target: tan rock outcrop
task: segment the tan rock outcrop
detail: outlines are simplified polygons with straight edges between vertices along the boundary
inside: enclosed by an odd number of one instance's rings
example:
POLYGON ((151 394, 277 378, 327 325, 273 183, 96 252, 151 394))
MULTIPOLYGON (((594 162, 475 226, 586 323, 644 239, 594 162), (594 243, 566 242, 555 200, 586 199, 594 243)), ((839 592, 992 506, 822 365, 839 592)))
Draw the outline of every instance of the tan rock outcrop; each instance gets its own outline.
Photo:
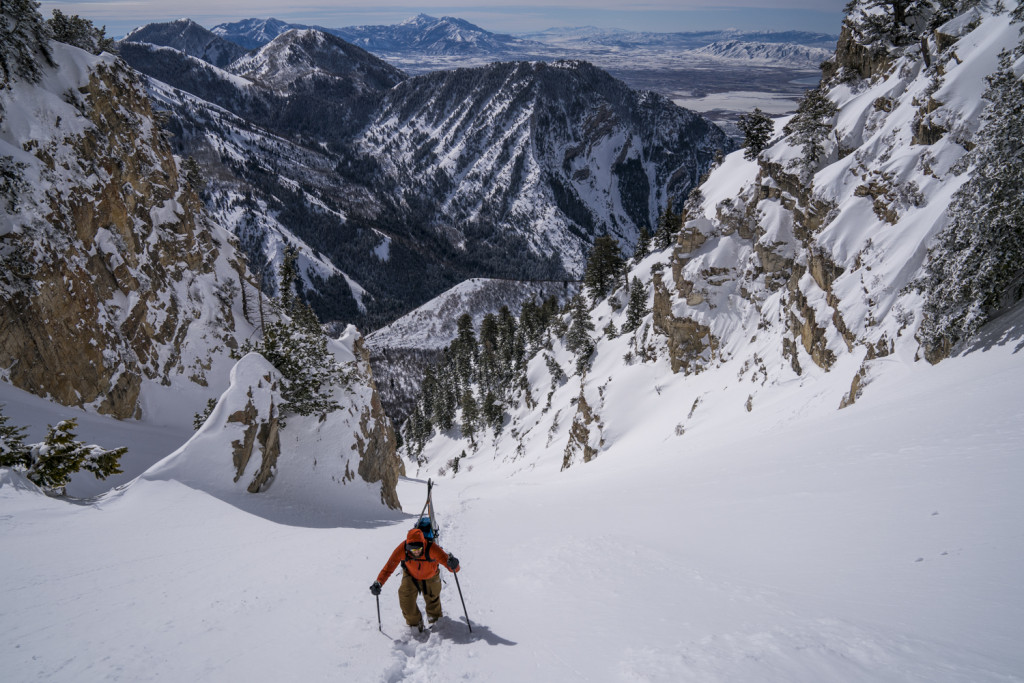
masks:
MULTIPOLYGON (((202 382, 202 368, 187 373, 181 347, 189 328, 204 309, 219 308, 224 327, 217 342, 227 345, 234 322, 229 305, 195 299, 204 295, 189 283, 202 274, 214 279, 213 270, 220 247, 213 238, 195 191, 179 180, 175 160, 161 130, 155 125, 149 100, 129 70, 118 62, 99 61, 83 87, 64 96, 80 113, 79 134, 25 142, 25 149, 35 155, 44 187, 21 187, 16 200, 15 230, 0 236, 0 255, 17 254, 23 267, 10 268, 5 257, 0 280, 0 367, 13 385, 67 405, 95 404, 100 412, 123 418, 140 415, 139 394, 144 377, 169 385, 174 375, 185 374, 202 382)), ((39 111, 41 129, 62 130, 62 117, 39 111)), ((237 259, 233 266, 241 272, 245 268, 237 259)))

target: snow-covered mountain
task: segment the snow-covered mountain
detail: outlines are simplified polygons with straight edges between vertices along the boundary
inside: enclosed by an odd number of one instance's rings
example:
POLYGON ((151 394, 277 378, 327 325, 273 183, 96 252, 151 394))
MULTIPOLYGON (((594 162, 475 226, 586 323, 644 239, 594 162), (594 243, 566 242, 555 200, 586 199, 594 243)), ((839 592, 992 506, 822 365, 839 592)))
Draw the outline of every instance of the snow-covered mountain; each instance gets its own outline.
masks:
POLYGON ((212 33, 250 50, 262 47, 287 31, 295 29, 303 30, 315 27, 285 22, 274 18, 262 19, 252 18, 235 22, 218 24, 210 29, 212 33))
POLYGON ((193 410, 226 377, 232 363, 227 354, 253 331, 242 315, 239 297, 249 277, 229 232, 209 220, 194 187, 184 176, 151 112, 150 102, 131 70, 108 53, 98 58, 60 43, 51 44, 54 66, 44 65, 37 80, 19 77, 0 92, 0 147, 6 178, 0 222, 4 264, 0 278, 0 359, 4 381, 68 405, 87 406, 120 417, 137 417, 146 413, 146 395, 164 385, 176 385, 192 397, 193 410))
POLYGON ((173 22, 147 24, 128 33, 121 42, 145 43, 173 48, 221 68, 225 67, 245 54, 248 50, 235 43, 224 39, 190 19, 184 18, 173 22))
MULTIPOLYGON (((466 278, 479 276, 538 279, 574 277, 593 238, 608 229, 629 246, 672 196, 679 204, 718 151, 732 144, 717 127, 655 95, 636 93, 589 64, 503 64, 405 79, 405 75, 357 47, 320 32, 294 30, 220 71, 183 54, 176 56, 145 44, 124 42, 120 53, 135 68, 194 97, 175 95, 156 82, 150 90, 172 111, 179 130, 178 150, 205 163, 213 180, 208 191, 229 193, 209 202, 231 214, 237 235, 253 231, 239 223, 238 198, 252 193, 254 202, 277 208, 272 218, 313 252, 324 255, 343 276, 308 283, 323 317, 356 322, 371 329, 387 323, 466 278), (232 112, 227 117, 195 98, 232 112)), ((258 257, 260 243, 270 243, 260 236, 243 241, 252 262, 273 260, 258 257)))
POLYGON ((465 20, 447 16, 439 18, 421 14, 394 25, 372 25, 337 28, 313 27, 283 22, 273 19, 266 20, 250 19, 237 22, 220 24, 212 28, 212 32, 226 39, 249 48, 261 47, 289 30, 311 28, 334 35, 376 54, 413 53, 428 55, 495 55, 537 47, 530 42, 508 35, 489 32, 465 20))
POLYGON ((652 93, 638 93, 586 62, 511 62, 413 77, 388 92, 374 120, 361 132, 357 143, 366 154, 380 160, 381 174, 398 196, 413 196, 431 223, 444 233, 456 231, 520 245, 535 263, 550 257, 568 273, 579 274, 593 238, 607 232, 626 245, 633 245, 642 226, 651 227, 670 197, 680 204, 717 154, 733 145, 716 126, 652 93))
POLYGON ((401 72, 356 46, 320 31, 293 29, 282 34, 270 43, 234 62, 230 68, 231 72, 276 90, 295 89, 297 81, 316 82, 319 87, 322 80, 343 81, 339 89, 360 92, 377 92, 391 87, 405 77, 401 72))
MULTIPOLYGON (((247 494, 267 456, 254 446, 240 472, 247 435, 270 404, 274 371, 247 357, 221 403, 195 438, 133 483, 78 504, 46 496, 14 470, 0 469, 1 670, 8 679, 105 680, 555 680, 738 681, 768 683, 905 680, 995 683, 1021 679, 1024 294, 1014 284, 1021 222, 1012 222, 1002 239, 972 242, 1005 216, 1004 209, 1020 210, 1021 135, 1009 135, 1023 118, 1019 3, 980 3, 971 16, 937 17, 910 41, 897 22, 862 22, 866 3, 858 2, 822 87, 760 154, 727 156, 688 204, 675 244, 630 264, 630 287, 596 299, 592 356, 577 370, 556 320, 526 368, 522 402, 508 406, 500 436, 487 429, 464 434, 457 425, 434 436, 397 488, 403 512, 384 509, 379 488, 349 479, 351 438, 313 420, 288 422, 306 461, 335 476, 312 484, 305 472, 281 469, 272 488, 259 497, 247 494), (434 477, 433 506, 442 545, 461 560, 457 582, 442 572, 444 617, 426 633, 409 631, 395 598, 399 577, 391 576, 377 600, 366 590, 423 507, 426 477, 434 477), (980 247, 1010 276, 1010 284, 981 308, 987 322, 955 346, 924 348, 925 322, 949 272, 950 299, 992 274, 970 258, 980 247), (961 270, 942 268, 952 235, 961 270), (623 334, 638 300, 650 310, 623 334)), ((48 404, 0 384, 0 394, 20 415, 44 414, 48 404)), ((137 424, 107 420, 102 443, 125 443, 137 424)), ((253 442, 271 444, 272 426, 255 429, 253 442)), ((867 17, 892 7, 873 2, 867 17)), ((953 4, 917 5, 944 12, 953 4)))
POLYGON ((719 41, 691 50, 690 54, 696 59, 721 60, 747 64, 786 65, 796 68, 816 68, 833 54, 832 50, 819 47, 814 47, 793 43, 772 43, 743 40, 719 41))

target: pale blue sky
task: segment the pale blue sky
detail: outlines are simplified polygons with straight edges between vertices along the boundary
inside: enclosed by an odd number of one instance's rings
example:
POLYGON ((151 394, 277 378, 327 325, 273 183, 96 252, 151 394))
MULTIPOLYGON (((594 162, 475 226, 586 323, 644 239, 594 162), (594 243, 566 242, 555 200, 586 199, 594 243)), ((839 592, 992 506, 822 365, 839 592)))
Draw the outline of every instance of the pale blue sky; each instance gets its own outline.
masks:
POLYGON ((341 3, 324 0, 308 0, 302 3, 284 3, 279 0, 174 0, 68 0, 41 2, 41 10, 48 18, 54 8, 90 19, 97 25, 105 25, 109 36, 119 37, 132 28, 152 22, 167 21, 188 17, 209 28, 219 23, 254 17, 263 18, 273 17, 291 22, 321 25, 332 28, 355 25, 398 23, 419 13, 463 18, 489 31, 510 33, 539 30, 559 26, 592 26, 646 31, 673 32, 729 28, 748 30, 775 30, 798 29, 838 34, 845 0, 736 0, 728 5, 710 3, 706 0, 642 0, 625 8, 622 0, 558 0, 553 4, 540 0, 519 0, 515 5, 482 0, 448 0, 443 4, 406 0, 400 5, 383 5, 362 0, 341 3))

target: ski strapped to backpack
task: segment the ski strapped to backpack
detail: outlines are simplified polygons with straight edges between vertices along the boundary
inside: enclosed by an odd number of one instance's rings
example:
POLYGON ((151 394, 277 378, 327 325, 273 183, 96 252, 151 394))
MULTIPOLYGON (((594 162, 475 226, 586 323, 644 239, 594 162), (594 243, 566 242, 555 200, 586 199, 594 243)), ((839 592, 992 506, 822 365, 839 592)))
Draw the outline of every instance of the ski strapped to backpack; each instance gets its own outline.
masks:
POLYGON ((439 536, 439 532, 434 511, 432 499, 432 479, 428 478, 427 487, 428 485, 427 497, 417 523, 417 528, 420 528, 426 538, 430 541, 435 541, 439 536))

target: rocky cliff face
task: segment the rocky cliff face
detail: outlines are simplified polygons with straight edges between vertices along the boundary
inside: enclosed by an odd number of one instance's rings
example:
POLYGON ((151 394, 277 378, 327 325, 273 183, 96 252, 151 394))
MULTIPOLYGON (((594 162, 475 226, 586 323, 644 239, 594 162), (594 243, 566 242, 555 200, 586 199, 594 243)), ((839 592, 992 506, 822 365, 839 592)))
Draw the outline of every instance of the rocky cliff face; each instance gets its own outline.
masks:
POLYGON ((7 382, 68 405, 94 405, 98 410, 121 418, 141 415, 140 391, 144 381, 166 384, 180 380, 206 386, 215 365, 223 366, 240 330, 233 307, 245 271, 227 233, 210 224, 193 187, 183 179, 145 93, 131 71, 111 56, 96 57, 54 42, 55 68, 46 68, 39 84, 16 82, 1 94, 0 148, 3 153, 5 202, 0 213, 0 256, 5 264, 0 275, 0 367, 7 382))

